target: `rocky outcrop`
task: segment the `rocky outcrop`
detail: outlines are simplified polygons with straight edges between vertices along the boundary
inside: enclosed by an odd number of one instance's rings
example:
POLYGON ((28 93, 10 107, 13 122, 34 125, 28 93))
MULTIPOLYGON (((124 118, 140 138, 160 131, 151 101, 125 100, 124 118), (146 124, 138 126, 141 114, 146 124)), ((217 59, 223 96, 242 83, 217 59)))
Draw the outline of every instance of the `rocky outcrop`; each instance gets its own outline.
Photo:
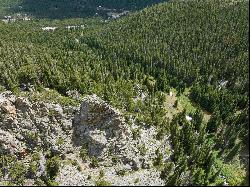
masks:
MULTIPOLYGON (((1 155, 15 155, 21 162, 31 164, 34 153, 39 153, 36 173, 31 175, 27 173, 27 182, 32 184, 41 177, 46 175, 46 163, 48 158, 52 155, 58 155, 62 160, 59 171, 56 175, 55 180, 60 185, 95 185, 101 171, 105 174, 104 179, 115 185, 162 185, 163 181, 159 178, 160 174, 154 167, 153 164, 159 153, 169 149, 169 145, 167 136, 160 141, 155 139, 157 132, 157 128, 134 124, 128 125, 123 117, 122 113, 95 95, 87 96, 83 99, 79 110, 75 111, 73 107, 63 107, 58 104, 54 104, 43 102, 33 102, 24 97, 17 97, 10 92, 5 92, 0 94, 0 151, 1 155), (87 159, 83 160, 80 155, 82 148, 86 148, 87 159), (97 159, 98 166, 93 167, 93 158, 97 159), (126 172, 126 175, 120 175, 121 171, 126 172), (134 136, 137 131, 138 137, 134 136)), ((0 175, 1 181, 10 180, 6 174, 2 180, 0 175)), ((167 160, 170 155, 164 154, 163 160, 167 160)))
MULTIPOLYGON (((30 103, 28 99, 23 97, 16 97, 9 92, 7 92, 0 94, 0 114, 1 118, 0 123, 1 136, 0 140, 2 144, 1 152, 7 152, 16 154, 23 149, 27 149, 32 151, 38 146, 43 146, 49 148, 57 146, 56 142, 58 138, 62 138, 70 142, 71 138, 62 130, 61 126, 71 124, 71 120, 67 120, 62 108, 58 105, 54 105, 41 102, 34 103, 30 103), (61 119, 66 118, 63 120, 61 119)), ((65 147, 60 147, 61 150, 68 149, 65 147)))
MULTIPOLYGON (((168 143, 167 138, 162 141, 159 141, 155 139, 157 132, 155 127, 148 128, 144 126, 139 126, 134 124, 130 126, 126 123, 120 112, 99 98, 95 95, 85 97, 81 105, 79 113, 75 115, 73 129, 74 127, 74 136, 75 144, 79 146, 87 143, 89 155, 97 157, 100 161, 104 161, 105 165, 114 156, 120 159, 126 167, 131 169, 135 168, 138 169, 143 167, 147 168, 153 165, 152 160, 157 157, 156 150, 158 149, 163 152, 167 149, 168 143), (137 131, 141 136, 135 139, 133 136, 133 131, 137 131), (147 153, 140 153, 145 152, 147 153)), ((166 156, 164 160, 169 159, 166 156)))
POLYGON ((16 117, 16 109, 14 105, 12 105, 12 103, 8 100, 4 98, 0 98, 0 102, 2 114, 3 113, 7 114, 14 118, 16 117))
POLYGON ((75 116, 74 121, 74 129, 75 135, 74 133, 75 144, 80 145, 86 143, 88 144, 89 154, 96 157, 103 159, 107 158, 109 154, 118 154, 121 148, 127 140, 129 134, 128 127, 127 129, 123 118, 119 111, 113 108, 106 103, 95 95, 91 96, 87 96, 84 100, 81 105, 80 112, 75 116))

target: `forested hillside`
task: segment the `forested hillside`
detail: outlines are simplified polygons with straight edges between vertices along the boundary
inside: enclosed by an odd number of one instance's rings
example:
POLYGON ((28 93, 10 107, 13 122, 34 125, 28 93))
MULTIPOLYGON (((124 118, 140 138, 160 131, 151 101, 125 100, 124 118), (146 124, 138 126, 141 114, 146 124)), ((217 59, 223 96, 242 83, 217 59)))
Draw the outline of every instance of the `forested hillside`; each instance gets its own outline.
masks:
POLYGON ((38 18, 58 19, 69 18, 79 18, 96 16, 100 16, 107 17, 107 12, 121 12, 125 10, 129 11, 134 10, 138 10, 157 3, 167 1, 165 0, 73 0, 75 1, 70 0, 58 1, 44 0, 40 1, 28 0, 2 0, 0 3, 0 16, 19 13, 26 14, 33 17, 38 18))
MULTIPOLYGON (((249 1, 219 0, 192 0, 188 1, 174 0, 158 4, 130 14, 122 18, 109 22, 101 18, 53 20, 36 20, 28 22, 20 21, 9 23, 0 22, 0 91, 10 90, 17 94, 21 93, 22 85, 34 85, 36 91, 43 93, 45 88, 49 88, 65 96, 69 90, 76 90, 82 95, 96 94, 101 98, 120 110, 125 117, 126 123, 158 128, 157 139, 162 139, 167 135, 171 143, 171 158, 163 160, 168 151, 156 151, 157 157, 154 161, 154 167, 161 172, 161 177, 167 185, 221 185, 226 183, 230 185, 246 185, 248 181, 247 162, 243 163, 242 158, 243 152, 248 152, 249 130, 249 43, 249 1), (170 101, 168 96, 170 92, 176 92, 177 99, 172 110, 165 106, 170 101), (66 29, 66 25, 84 25, 84 28, 66 29), (45 31, 41 28, 50 26, 58 27, 53 31, 45 31), (135 100, 142 92, 145 96, 145 100, 135 100), (206 121, 204 115, 211 116, 206 121), (192 116, 192 121, 188 120, 187 116, 192 116), (173 116, 170 110, 175 111, 173 116), (167 117, 171 113, 171 118, 167 117)), ((55 1, 54 5, 45 1, 22 1, 23 12, 29 12, 37 18, 75 18, 86 16, 83 12, 87 6, 94 7, 100 6, 125 10, 137 10, 155 3, 155 1, 96 1, 55 1), (55 14, 48 10, 56 8, 59 12, 55 14), (68 7, 77 11, 67 11, 68 7)), ((96 13, 90 9, 87 14, 92 16, 96 13)), ((138 130, 132 134, 139 137, 138 130)), ((0 167, 3 171, 3 166, 0 161, 0 167)), ((65 105, 73 104, 68 101, 65 105)), ((13 182, 18 185, 18 180, 13 182)), ((53 100, 53 96, 48 97, 53 100)))
MULTIPOLYGON (((156 82, 155 89, 162 91, 168 91, 170 86, 177 88, 178 92, 183 92, 185 88, 191 88, 190 97, 203 108, 210 112, 219 112, 223 120, 233 115, 238 111, 244 111, 248 105, 249 70, 248 65, 248 34, 249 30, 248 15, 248 1, 237 2, 231 1, 201 1, 171 2, 165 4, 161 4, 152 8, 146 9, 127 18, 114 22, 99 30, 89 33, 90 38, 82 37, 82 42, 97 50, 106 59, 117 62, 119 66, 113 70, 117 72, 124 70, 124 61, 126 61, 126 66, 132 66, 132 74, 126 75, 135 80, 141 73, 155 77, 156 82)), ((242 124, 242 128, 248 128, 246 124, 242 124)))
POLYGON ((17 0, 2 0, 0 3, 0 16, 1 20, 4 16, 9 16, 7 15, 12 14, 15 13, 11 10, 18 7, 18 3, 21 1, 17 0))

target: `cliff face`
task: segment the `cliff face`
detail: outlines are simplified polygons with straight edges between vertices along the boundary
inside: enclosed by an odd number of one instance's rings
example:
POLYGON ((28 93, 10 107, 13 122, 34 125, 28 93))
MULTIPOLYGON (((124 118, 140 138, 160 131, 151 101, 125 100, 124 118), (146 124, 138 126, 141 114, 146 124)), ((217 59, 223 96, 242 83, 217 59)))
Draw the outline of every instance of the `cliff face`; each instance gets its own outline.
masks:
MULTIPOLYGON (((51 184, 51 182, 60 185, 96 185, 100 183, 106 183, 114 185, 163 185, 164 183, 160 178, 160 174, 154 166, 155 160, 160 157, 160 154, 170 149, 167 136, 160 140, 155 139, 157 132, 154 127, 139 126, 134 124, 128 125, 119 111, 95 95, 87 96, 83 99, 80 108, 70 107, 65 108, 58 104, 52 104, 44 102, 32 102, 24 97, 18 97, 10 92, 5 92, 0 94, 0 139, 1 167, 0 184, 5 185, 7 183, 32 185, 51 184), (21 164, 22 172, 19 172, 20 169, 14 167, 21 164), (12 158, 11 162, 3 158, 12 158), (15 177, 17 172, 20 177, 15 177)), ((162 159, 163 161, 168 159, 172 151, 162 159)))

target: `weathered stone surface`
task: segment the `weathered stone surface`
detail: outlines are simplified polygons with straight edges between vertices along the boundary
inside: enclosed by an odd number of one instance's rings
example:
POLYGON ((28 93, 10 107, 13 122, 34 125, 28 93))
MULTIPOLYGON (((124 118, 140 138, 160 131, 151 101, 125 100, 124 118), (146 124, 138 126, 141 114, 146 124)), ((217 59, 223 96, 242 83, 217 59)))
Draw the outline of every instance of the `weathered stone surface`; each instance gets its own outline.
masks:
MULTIPOLYGON (((35 149, 38 146, 44 146, 45 150, 57 145, 59 137, 64 139, 63 145, 58 146, 61 151, 65 149, 72 149, 70 144, 71 140, 71 134, 65 134, 61 126, 69 126, 69 123, 72 123, 70 118, 64 119, 63 121, 56 119, 51 119, 49 111, 51 110, 56 117, 57 118, 63 118, 64 116, 62 107, 58 105, 43 103, 31 103, 28 98, 22 97, 16 97, 10 92, 5 92, 0 94, 0 112, 4 114, 1 119, 0 124, 0 140, 2 144, 1 151, 17 154, 21 148, 27 148, 31 150, 35 149), (20 144, 23 146, 21 147, 8 146, 11 144, 20 144)), ((68 127, 68 133, 70 130, 68 127)))
POLYGON ((26 112, 30 112, 31 105, 27 98, 22 97, 18 97, 15 102, 15 104, 16 108, 20 110, 24 113, 26 112))
MULTIPOLYGON (((104 179, 114 185, 163 185, 163 181, 160 178, 160 172, 155 170, 152 166, 154 158, 157 158, 156 150, 162 152, 169 148, 168 137, 163 138, 161 141, 155 139, 157 132, 156 128, 133 124, 129 125, 125 122, 122 113, 95 95, 87 96, 83 99, 81 106, 78 109, 74 107, 63 107, 58 104, 54 104, 42 102, 31 102, 28 98, 22 97, 17 97, 10 92, 0 93, 0 154, 10 154, 18 156, 24 164, 29 164, 31 161, 31 152, 39 152, 39 156, 37 173, 31 176, 27 175, 27 179, 24 184, 33 185, 36 179, 46 175, 46 167, 47 155, 56 155, 61 157, 65 161, 60 164, 60 170, 56 177, 56 181, 61 185, 95 185, 102 170, 105 174, 104 179), (85 161, 80 158, 80 151, 83 145, 87 145, 87 149, 88 157, 85 161), (93 156, 97 158, 99 167, 91 167, 91 159, 93 156), (133 131, 139 128, 140 136, 134 140, 133 136, 133 131), (127 174, 123 177, 117 173, 121 170, 125 170, 127 174), (72 160, 78 165, 71 165, 72 160), (118 160, 114 163, 114 157, 118 160)), ((9 180, 7 174, 4 180, 0 177, 0 181, 9 180)), ((165 155, 163 160, 168 160, 170 155, 165 155)))
POLYGON ((0 112, 7 114, 15 118, 16 116, 16 110, 15 106, 11 103, 11 101, 6 99, 2 96, 0 94, 0 112))
POLYGON ((81 94, 76 90, 70 90, 66 92, 67 95, 72 98, 78 100, 80 100, 81 96, 81 94))
MULTIPOLYGON (((127 124, 119 111, 110 106, 95 95, 91 96, 87 96, 83 101, 79 112, 74 119, 74 132, 75 144, 79 146, 87 142, 90 156, 94 156, 98 158, 102 161, 109 161, 112 156, 117 156, 123 163, 131 168, 131 169, 148 168, 153 165, 152 159, 156 158, 156 150, 158 149, 163 152, 169 146, 167 137, 161 141, 155 139, 157 132, 156 128, 153 127, 149 128, 136 126, 135 124, 131 127, 127 124), (135 129, 140 129, 140 137, 134 141, 132 131, 135 129), (148 152, 142 154, 140 149, 144 149, 148 152)), ((165 155, 164 160, 168 160, 169 156, 165 155)))
POLYGON ((126 125, 123 118, 119 111, 113 108, 95 95, 85 97, 80 109, 80 112, 75 116, 74 121, 75 142, 78 146, 84 143, 88 143, 89 147, 89 151, 90 155, 95 156, 99 158, 103 158, 108 155, 109 147, 115 147, 115 145, 121 144, 126 139, 126 135, 129 133, 126 128, 126 125))

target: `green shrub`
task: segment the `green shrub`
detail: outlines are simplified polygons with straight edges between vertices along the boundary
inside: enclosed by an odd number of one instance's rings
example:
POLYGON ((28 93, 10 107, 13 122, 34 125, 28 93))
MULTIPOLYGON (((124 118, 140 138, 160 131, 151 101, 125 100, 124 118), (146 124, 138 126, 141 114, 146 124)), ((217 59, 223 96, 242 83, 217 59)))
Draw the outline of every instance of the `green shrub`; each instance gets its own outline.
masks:
POLYGON ((173 107, 176 108, 178 108, 179 104, 178 98, 174 103, 173 107))
POLYGON ((32 154, 32 161, 39 161, 40 159, 40 154, 36 152, 32 154))
POLYGON ((122 170, 120 170, 116 172, 117 174, 117 175, 121 176, 125 176, 126 172, 125 168, 124 170, 123 168, 122 170))
POLYGON ((163 158, 163 154, 161 153, 160 152, 158 148, 156 151, 156 156, 157 156, 154 160, 153 165, 158 167, 161 168, 164 166, 163 158))
POLYGON ((49 179, 54 180, 56 176, 59 171, 60 167, 60 157, 58 156, 54 156, 51 158, 47 159, 46 166, 47 176, 48 174, 49 179))
POLYGON ((140 152, 141 155, 144 156, 145 156, 147 152, 147 148, 146 148, 145 144, 142 145, 138 147, 140 148, 138 148, 140 152))
POLYGON ((91 165, 90 163, 91 167, 95 168, 98 167, 99 167, 99 162, 97 158, 93 156, 91 159, 91 165))
POLYGON ((138 178, 136 178, 134 182, 136 184, 140 182, 140 179, 138 178))
POLYGON ((30 162, 29 167, 29 172, 33 175, 35 175, 37 173, 39 165, 38 164, 36 161, 32 161, 34 162, 30 162))
POLYGON ((113 156, 111 159, 114 164, 117 164, 119 161, 119 157, 117 156, 113 156))
POLYGON ((132 135, 134 140, 138 139, 140 136, 140 130, 138 127, 137 129, 133 129, 132 131, 132 135))
POLYGON ((44 181, 42 179, 38 178, 39 179, 35 179, 35 185, 40 186, 45 186, 46 185, 44 181))
POLYGON ((104 180, 99 180, 95 182, 95 185, 98 186, 111 186, 113 185, 109 182, 104 180))
POLYGON ((28 84, 26 83, 36 84, 40 83, 41 72, 40 67, 36 64, 30 64, 28 65, 22 66, 18 71, 18 76, 20 83, 24 83, 28 84))
POLYGON ((64 144, 64 139, 61 137, 60 136, 57 140, 56 145, 58 145, 59 146, 64 144))
POLYGON ((88 149, 88 145, 83 145, 80 150, 80 157, 81 157, 83 161, 87 161, 88 157, 89 159, 88 149))
POLYGON ((104 177, 105 175, 104 171, 102 169, 99 174, 99 177, 100 179, 104 177))
POLYGON ((5 86, 4 88, 1 84, 0 86, 0 93, 6 91, 5 86))
POLYGON ((9 171, 9 177, 10 177, 12 182, 19 185, 23 185, 26 178, 25 176, 26 174, 26 168, 24 164, 19 161, 15 162, 10 168, 9 171))
POLYGON ((59 186, 59 183, 53 180, 49 179, 46 183, 47 183, 47 186, 59 186))

